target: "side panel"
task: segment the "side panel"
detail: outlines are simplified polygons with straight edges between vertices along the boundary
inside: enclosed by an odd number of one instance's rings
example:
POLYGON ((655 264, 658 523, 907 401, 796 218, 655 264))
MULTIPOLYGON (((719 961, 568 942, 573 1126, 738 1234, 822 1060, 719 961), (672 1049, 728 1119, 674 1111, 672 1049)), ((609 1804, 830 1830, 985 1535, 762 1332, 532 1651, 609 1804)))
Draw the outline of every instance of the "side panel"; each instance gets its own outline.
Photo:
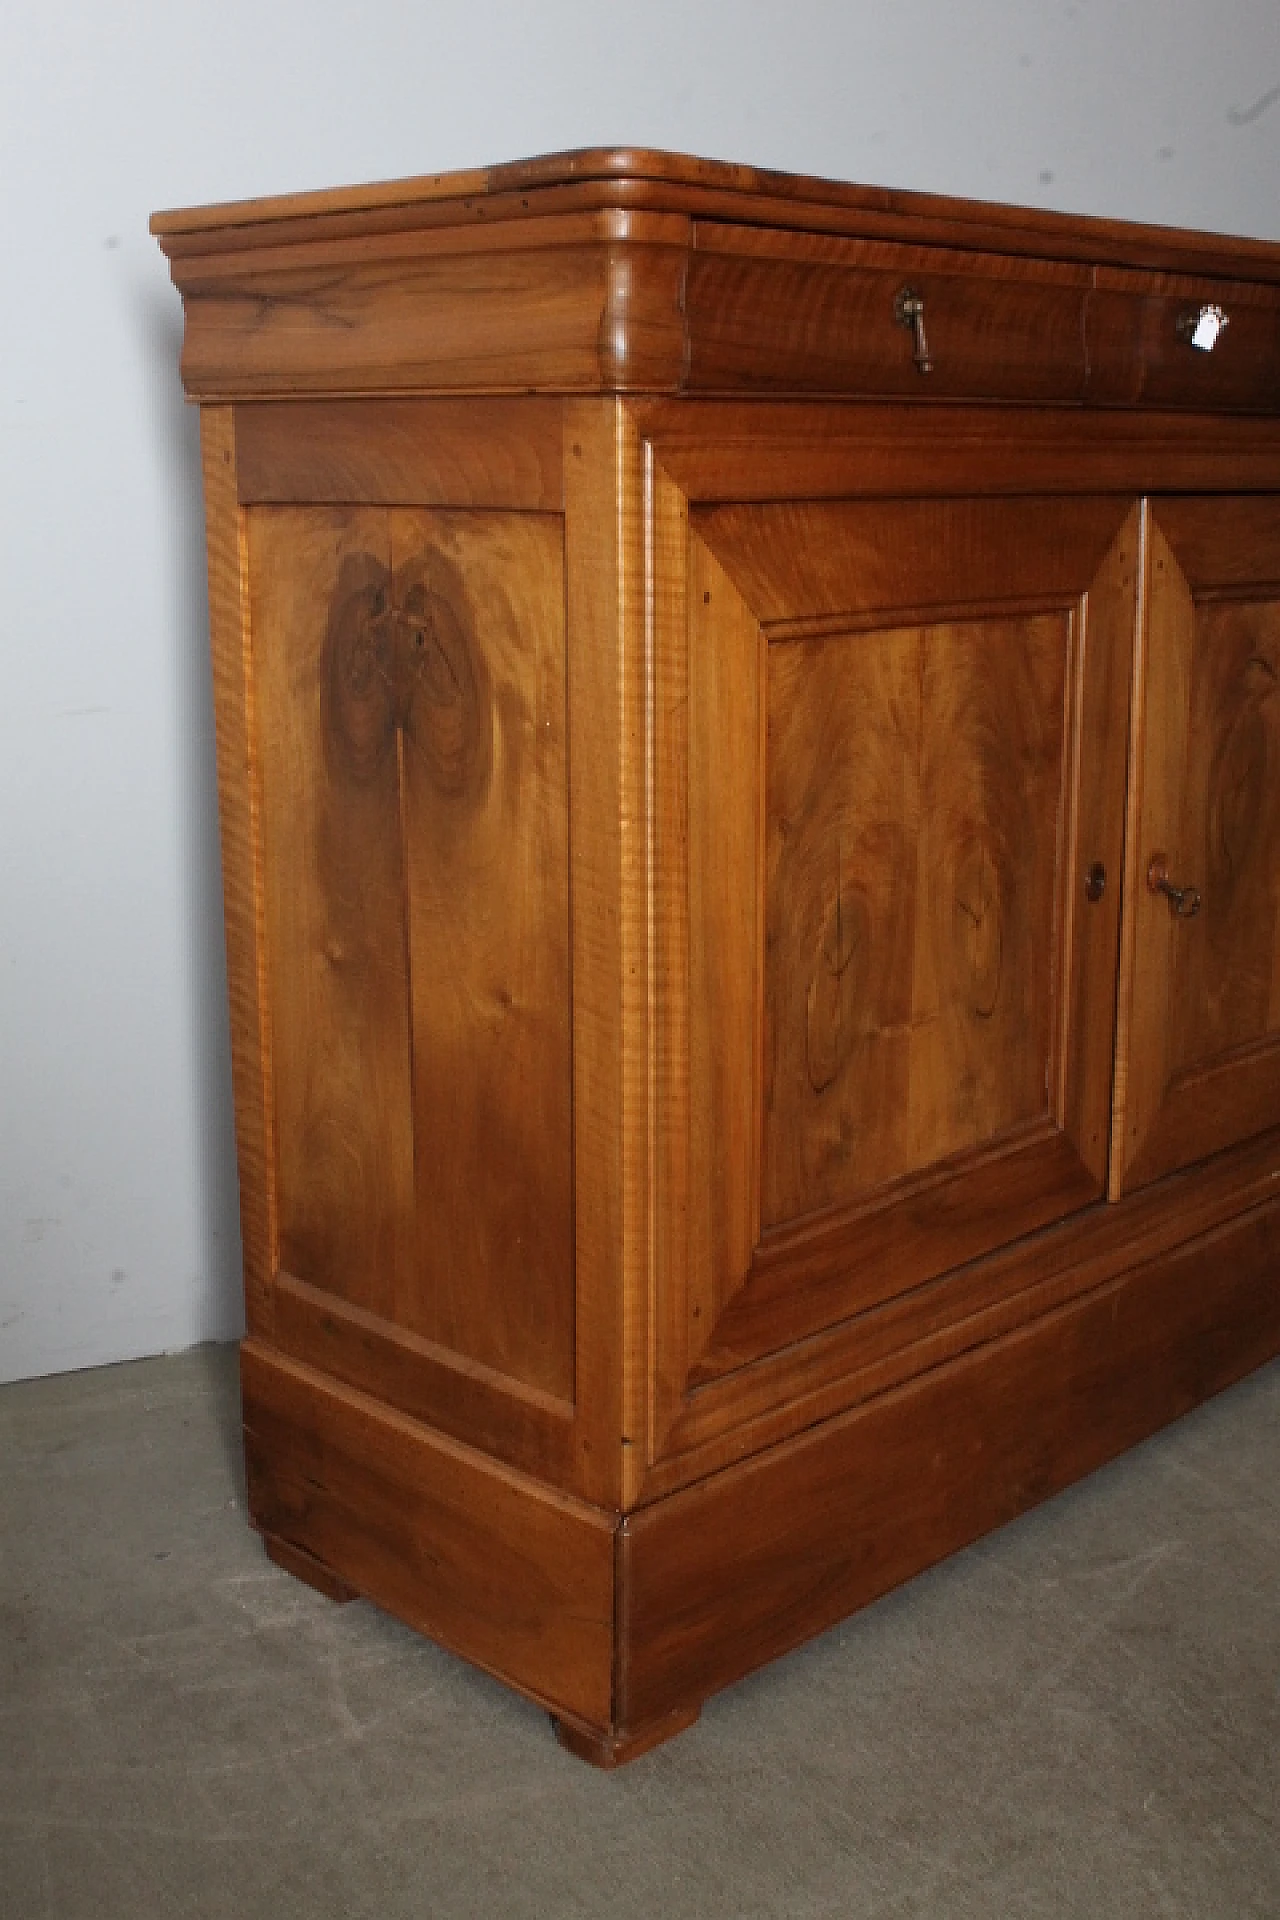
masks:
MULTIPOLYGON (((574 1086, 584 1014, 576 999, 570 821, 617 818, 616 760, 571 753, 566 544, 588 571, 578 514, 546 511, 565 489, 548 464, 562 440, 563 409, 551 401, 481 408, 468 438, 454 402, 372 404, 363 423, 345 403, 311 403, 301 424, 305 440, 331 457, 300 461, 285 422, 251 408, 238 500, 225 502, 241 563, 240 661, 256 946, 245 972, 262 1005, 244 1079, 261 1090, 261 1159, 241 1156, 247 1205, 273 1224, 261 1250, 261 1327, 296 1359, 512 1463, 608 1504, 616 1497, 619 1415, 609 1375, 618 1355, 608 1268, 580 1258, 575 1200, 574 1086), (406 502, 392 506, 374 481, 384 452, 406 502), (363 483, 376 502, 332 497, 363 483)), ((584 834, 583 912, 617 921, 618 874, 597 873, 584 834)), ((606 984, 589 952, 582 975, 588 1003, 606 984)), ((618 1046, 620 971, 615 975, 609 1044, 618 1046)), ((591 706, 578 703, 578 734, 590 738, 591 706)), ((615 461, 598 478, 615 498, 615 461)))
POLYGON ((254 507, 248 515, 251 610, 258 662, 269 966, 282 1264, 287 1272, 532 1389, 569 1401, 573 1393, 572 1159, 562 526, 553 516, 329 507, 254 507))

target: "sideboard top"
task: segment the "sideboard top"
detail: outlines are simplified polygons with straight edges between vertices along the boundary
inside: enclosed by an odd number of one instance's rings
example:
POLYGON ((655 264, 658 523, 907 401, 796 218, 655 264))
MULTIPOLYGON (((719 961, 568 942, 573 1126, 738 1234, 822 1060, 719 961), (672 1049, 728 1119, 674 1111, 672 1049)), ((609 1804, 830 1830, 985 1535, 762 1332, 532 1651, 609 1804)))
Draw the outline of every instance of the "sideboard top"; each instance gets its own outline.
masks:
POLYGON ((570 151, 502 164, 365 185, 260 198, 155 213, 149 226, 169 257, 227 247, 275 246, 292 239, 327 234, 459 226, 608 208, 737 222, 787 231, 982 249, 989 252, 1207 274, 1280 283, 1280 243, 856 184, 643 148, 613 147, 570 151))
POLYGON ((603 393, 962 400, 1280 415, 1280 245, 848 184, 640 149, 606 148, 552 155, 484 169, 154 215, 152 225, 187 308, 182 372, 189 394, 202 401, 366 393, 603 393))

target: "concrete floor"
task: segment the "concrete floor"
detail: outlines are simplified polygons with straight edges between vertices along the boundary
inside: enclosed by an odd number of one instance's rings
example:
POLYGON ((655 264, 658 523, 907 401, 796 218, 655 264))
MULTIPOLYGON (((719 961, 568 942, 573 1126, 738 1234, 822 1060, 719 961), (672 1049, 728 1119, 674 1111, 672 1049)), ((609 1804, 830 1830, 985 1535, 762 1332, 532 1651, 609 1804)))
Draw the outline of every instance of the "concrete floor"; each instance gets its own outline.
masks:
POLYGON ((1280 1367, 1275 1365, 1102 1474, 709 1704, 697 1728, 617 1775, 599 1775, 559 1750, 544 1715, 364 1604, 337 1609, 269 1564, 244 1522, 233 1351, 209 1350, 0 1389, 0 1915, 6 1920, 293 1919, 570 1920, 589 1915, 655 1920, 1070 1919, 1280 1916, 1280 1367))

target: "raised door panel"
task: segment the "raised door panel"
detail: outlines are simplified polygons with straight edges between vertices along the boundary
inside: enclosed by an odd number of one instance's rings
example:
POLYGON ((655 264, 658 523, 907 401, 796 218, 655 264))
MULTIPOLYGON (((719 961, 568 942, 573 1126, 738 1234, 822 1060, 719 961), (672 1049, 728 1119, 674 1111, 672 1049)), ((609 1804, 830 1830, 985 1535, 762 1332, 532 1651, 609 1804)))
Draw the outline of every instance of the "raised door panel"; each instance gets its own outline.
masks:
POLYGON ((1280 500, 1239 498, 1153 500, 1148 510, 1144 631, 1137 672, 1112 1188, 1120 1194, 1280 1124, 1280 561, 1280 500), (1180 904, 1158 885, 1162 877, 1183 896, 1180 904))
POLYGON ((766 1232, 828 1207, 847 1205, 948 1158, 1046 1120, 1049 1109, 1053 1025, 1052 962, 1060 938, 1057 905, 1072 614, 1066 610, 790 640, 770 648, 767 683, 769 729, 766 798, 765 1057, 762 1224, 766 1232))
POLYGON ((465 1435, 488 1441, 493 1424, 481 1403, 508 1396, 514 1421, 569 1415, 574 1397, 573 1160, 563 522, 553 514, 319 506, 252 506, 245 515, 261 789, 264 943, 273 1137, 277 1336, 292 1351, 453 1425, 469 1397, 465 1435))
POLYGON ((658 647, 657 765, 678 761, 687 734, 688 790, 673 822, 659 821, 660 926, 688 912, 659 993, 657 1108, 662 1124, 655 1447, 679 1448, 701 1388, 1102 1197, 1107 1170, 1129 679, 1137 584, 1137 510, 1112 500, 962 501, 733 507, 690 512, 686 655, 679 660, 679 627, 658 647), (687 1042, 689 1084, 669 1111, 663 1090, 687 1042), (1108 876, 1093 900, 1084 882, 1095 863, 1108 876))

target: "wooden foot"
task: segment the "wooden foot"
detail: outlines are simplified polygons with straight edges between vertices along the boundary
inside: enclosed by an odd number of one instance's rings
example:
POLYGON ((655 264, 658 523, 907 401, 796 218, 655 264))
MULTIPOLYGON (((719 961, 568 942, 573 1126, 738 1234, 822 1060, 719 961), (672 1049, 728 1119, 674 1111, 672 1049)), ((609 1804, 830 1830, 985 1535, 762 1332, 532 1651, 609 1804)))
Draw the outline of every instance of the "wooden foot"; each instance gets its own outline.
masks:
POLYGON ((304 1549, 288 1542, 275 1535, 264 1533, 262 1537, 267 1555, 284 1570, 311 1586, 337 1604, 346 1604, 358 1598, 358 1592, 327 1566, 304 1549))
POLYGON ((626 1764, 693 1725, 701 1715, 700 1703, 691 1707, 677 1709, 640 1728, 608 1734, 563 1717, 554 1718, 556 1735, 561 1745, 576 1756, 602 1769, 610 1770, 626 1764))

